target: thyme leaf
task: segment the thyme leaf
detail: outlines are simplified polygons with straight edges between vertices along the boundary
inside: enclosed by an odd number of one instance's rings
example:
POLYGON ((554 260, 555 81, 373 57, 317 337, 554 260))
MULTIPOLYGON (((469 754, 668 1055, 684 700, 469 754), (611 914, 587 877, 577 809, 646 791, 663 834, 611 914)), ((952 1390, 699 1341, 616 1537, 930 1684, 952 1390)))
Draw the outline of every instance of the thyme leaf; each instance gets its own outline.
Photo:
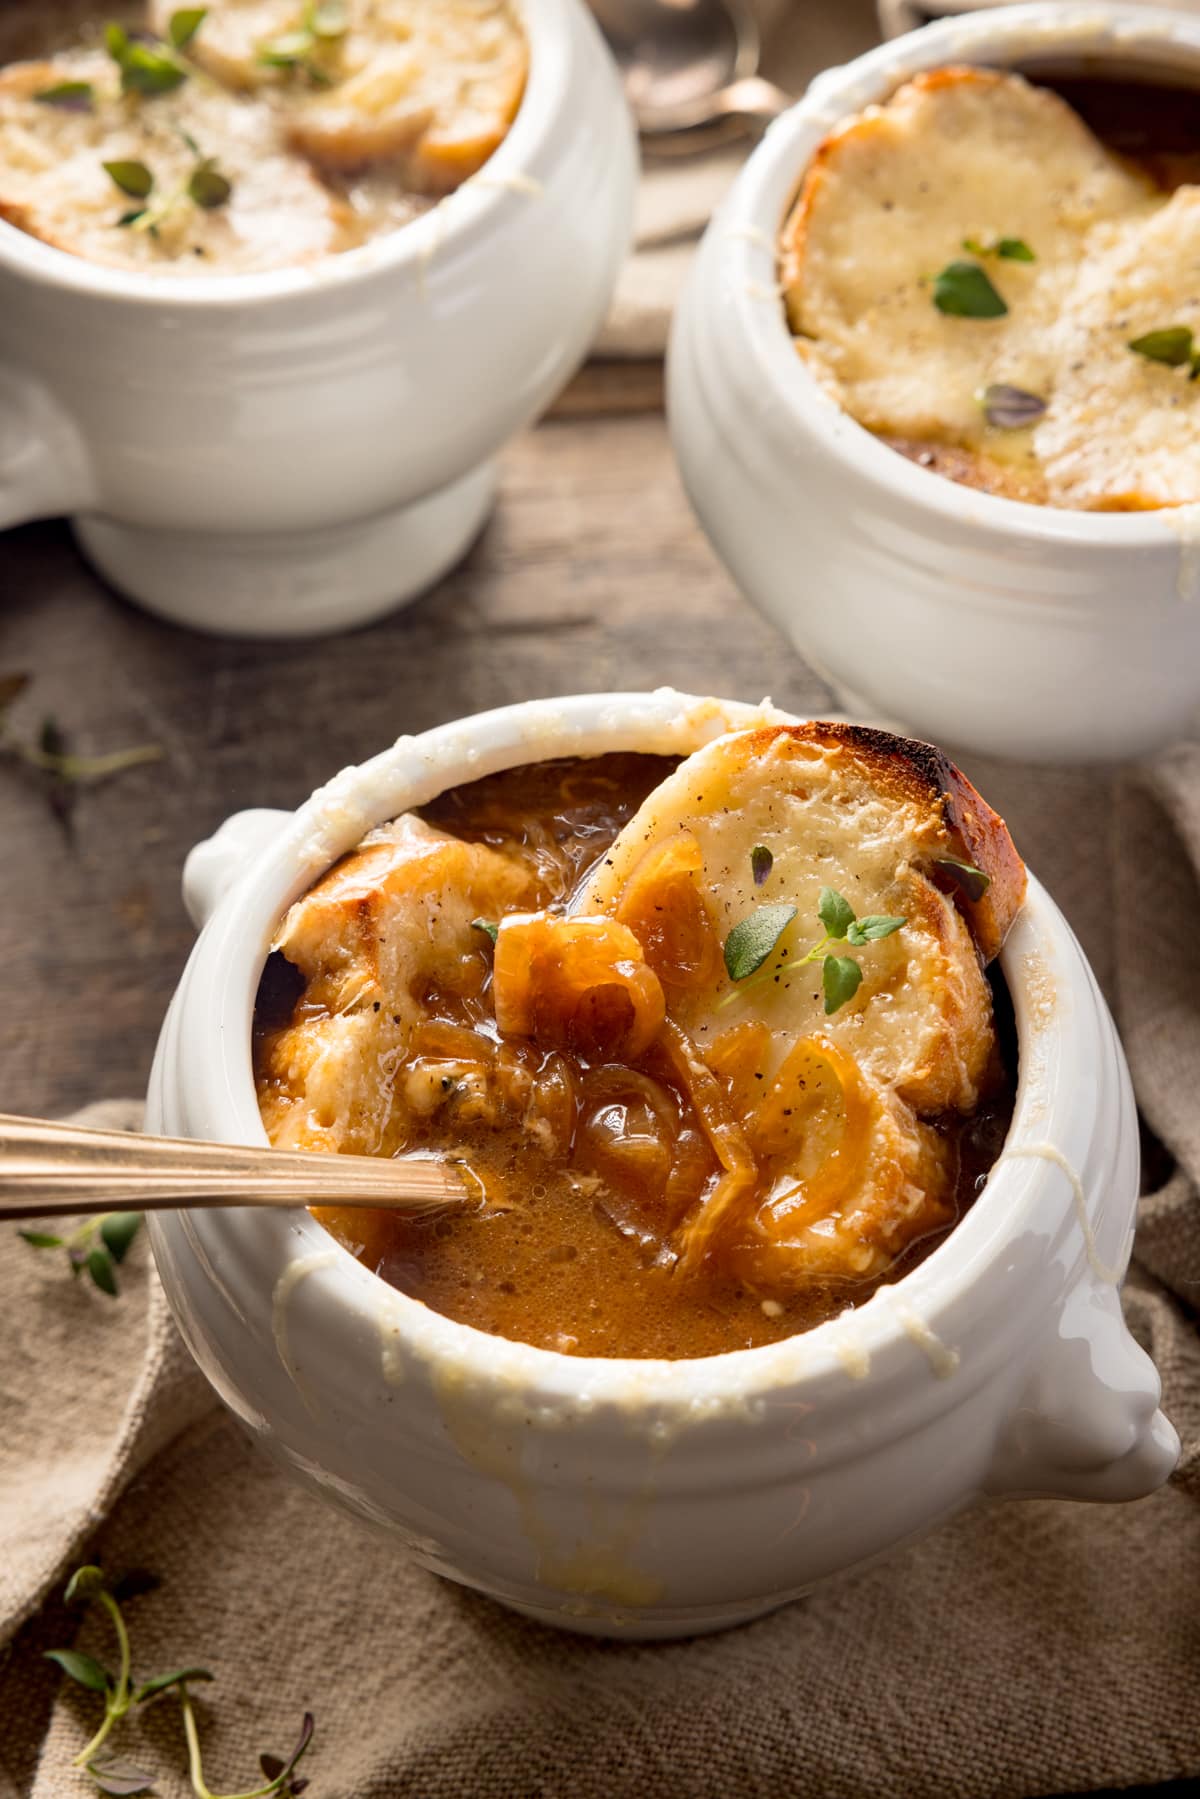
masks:
POLYGON ((976 902, 983 898, 991 884, 991 877, 981 869, 963 860, 948 856, 944 856, 933 863, 933 869, 952 885, 958 888, 969 901, 976 902))
POLYGON ((978 397, 988 424, 1001 429, 1020 429, 1032 424, 1046 412, 1048 402, 1044 398, 1021 388, 1007 384, 990 384, 980 392, 978 397))
POLYGON ((764 884, 772 869, 774 858, 769 848, 763 845, 756 845, 751 852, 751 866, 753 882, 756 887, 764 884))
MULTIPOLYGON (((71 1648, 46 1652, 67 1676, 86 1689, 103 1695, 105 1710, 99 1728, 71 1765, 87 1769, 102 1792, 123 1798, 153 1790, 155 1776, 129 1762, 109 1757, 98 1761, 98 1753, 133 1705, 173 1692, 179 1700, 188 1754, 188 1769, 191 1788, 197 1799, 271 1799, 275 1795, 290 1797, 302 1793, 308 1782, 295 1776, 295 1769, 313 1741, 314 1723, 312 1712, 305 1712, 298 1741, 287 1758, 265 1753, 259 1759, 266 1782, 238 1795, 215 1795, 205 1780, 198 1725, 190 1691, 192 1682, 213 1680, 210 1670, 190 1665, 134 1682, 130 1636, 121 1607, 122 1583, 110 1584, 101 1569, 93 1565, 76 1570, 66 1589, 66 1600, 96 1601, 106 1612, 116 1638, 119 1660, 116 1676, 93 1657, 71 1648)), ((147 1590, 145 1576, 140 1590, 147 1590)))
POLYGON ((155 185, 153 174, 143 162, 132 160, 116 160, 102 162, 103 168, 120 191, 135 199, 144 199, 150 195, 155 185))
POLYGON ((983 319, 991 319, 1004 316, 1009 310, 1006 302, 993 285, 986 272, 977 262, 957 260, 946 265, 933 280, 933 304, 946 315, 983 319))
POLYGON ((1023 239, 1010 237, 1001 237, 984 243, 975 237, 962 240, 962 247, 973 255, 980 257, 994 255, 1002 259, 1030 263, 1037 260, 1034 252, 1023 239))
POLYGON ((191 43, 206 18, 209 9, 205 7, 180 8, 171 15, 168 25, 168 39, 174 49, 183 50, 191 43))
POLYGON ((1189 380, 1196 380, 1200 375, 1200 351, 1196 350, 1192 328, 1184 326, 1171 326, 1149 332, 1129 341, 1127 348, 1147 359, 1173 367, 1190 366, 1189 380))
POLYGON ((92 110, 95 98, 94 89, 90 82, 78 80, 69 80, 58 83, 36 93, 33 98, 39 103, 60 108, 67 111, 86 112, 92 110))
POLYGON ((785 903, 759 907, 733 927, 726 938, 724 946, 724 962, 730 981, 743 981, 758 970, 774 950, 784 932, 797 915, 797 907, 785 903))

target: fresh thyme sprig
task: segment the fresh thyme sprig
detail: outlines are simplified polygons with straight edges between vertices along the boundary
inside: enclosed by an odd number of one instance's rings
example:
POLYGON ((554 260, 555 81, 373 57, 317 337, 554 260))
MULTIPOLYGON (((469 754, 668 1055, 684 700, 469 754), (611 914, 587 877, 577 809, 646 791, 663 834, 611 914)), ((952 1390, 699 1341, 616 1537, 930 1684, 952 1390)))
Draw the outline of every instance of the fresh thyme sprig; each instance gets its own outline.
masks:
POLYGON ((148 165, 138 161, 110 161, 102 165, 120 191, 130 197, 148 203, 121 214, 116 223, 120 226, 154 234, 169 216, 187 201, 204 210, 213 210, 227 203, 233 193, 233 183, 217 168, 215 158, 202 155, 192 139, 185 139, 198 157, 187 181, 154 199, 156 178, 148 165))
POLYGON ((76 1231, 65 1237, 51 1232, 22 1229, 17 1234, 31 1247, 38 1250, 64 1249, 73 1275, 77 1278, 85 1272, 94 1285, 113 1299, 120 1295, 115 1269, 124 1261, 142 1222, 142 1214, 137 1212, 112 1212, 88 1219, 76 1231))
POLYGON ((132 35, 120 23, 110 23, 105 27, 104 40, 107 52, 120 71, 122 93, 151 97, 173 91, 186 81, 191 71, 183 54, 192 42, 207 16, 207 7, 180 8, 170 16, 166 43, 142 33, 132 35))
POLYGON ((999 237, 992 239, 964 238, 961 248, 978 257, 993 255, 1001 259, 1030 263, 1037 260, 1035 253, 1023 239, 1010 237, 999 237))
POLYGON ((303 73, 317 86, 329 86, 332 73, 327 65, 331 48, 345 37, 349 24, 344 0, 311 0, 306 7, 301 25, 296 29, 260 43, 257 50, 258 61, 266 67, 303 73))
POLYGON ((131 768, 158 761, 164 753, 157 745, 145 745, 97 756, 81 756, 71 751, 66 735, 53 717, 45 717, 36 742, 17 735, 7 719, 10 708, 31 684, 31 677, 26 673, 0 674, 0 763, 7 761, 34 771, 44 778, 50 808, 67 829, 80 786, 113 777, 131 768))
POLYGON ((116 1727, 131 1709, 173 1692, 179 1700, 188 1752, 189 1779, 196 1799, 272 1799, 276 1794, 291 1799, 302 1793, 309 1783, 294 1772, 313 1739, 314 1716, 306 1711, 297 1743, 287 1758, 265 1753, 259 1757, 264 1781, 242 1793, 223 1795, 214 1793, 205 1780, 198 1725, 191 1690, 193 1683, 213 1681, 212 1672, 196 1665, 174 1669, 138 1683, 133 1676, 130 1638, 120 1603, 120 1588, 111 1585, 100 1567, 90 1564, 74 1572, 64 1594, 68 1603, 96 1602, 104 1608, 115 1634, 118 1659, 116 1674, 91 1655, 72 1649, 45 1652, 70 1678, 87 1690, 103 1695, 106 1709, 98 1729, 71 1765, 87 1770, 103 1794, 131 1796, 153 1792, 155 1775, 125 1760, 96 1759, 116 1727))
MULTIPOLYGON (((817 913, 825 934, 791 964, 794 968, 821 961, 825 1014, 830 1017, 855 996, 864 975, 860 964, 853 956, 833 954, 834 949, 843 944, 860 949, 897 931, 907 923, 906 918, 886 915, 857 916, 848 900, 834 889, 821 887, 817 913)), ((758 907, 732 928, 725 941, 724 958, 727 975, 741 993, 774 977, 771 971, 759 973, 799 911, 794 905, 775 904, 758 907)), ((757 866, 752 855, 752 872, 758 885, 757 866)), ((724 1006, 735 996, 731 994, 717 1004, 724 1006)))

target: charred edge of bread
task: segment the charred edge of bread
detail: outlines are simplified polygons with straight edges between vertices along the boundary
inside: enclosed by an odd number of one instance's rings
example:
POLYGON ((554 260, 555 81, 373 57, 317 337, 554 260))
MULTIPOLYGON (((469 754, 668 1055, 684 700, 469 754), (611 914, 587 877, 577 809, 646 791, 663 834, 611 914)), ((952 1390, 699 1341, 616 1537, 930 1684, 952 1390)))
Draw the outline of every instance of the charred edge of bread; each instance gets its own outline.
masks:
POLYGON ((1014 78, 1015 71, 987 69, 969 65, 953 65, 917 73, 900 84, 887 97, 844 119, 819 142, 810 159, 797 192, 788 209, 780 235, 780 276, 790 328, 796 335, 804 335, 801 314, 805 239, 809 217, 833 160, 846 138, 871 134, 882 127, 886 108, 905 90, 931 91, 960 83, 994 86, 1014 78))
MULTIPOLYGON (((930 807, 943 838, 946 855, 980 869, 990 880, 986 891, 979 900, 971 900, 955 882, 947 889, 967 923, 985 966, 997 956, 1025 897, 1026 870, 1003 819, 986 803, 959 769, 937 747, 871 727, 812 720, 804 724, 767 727, 752 733, 756 748, 766 749, 783 734, 798 744, 805 743, 852 754, 862 767, 864 775, 883 796, 930 807)), ((929 867, 923 870, 939 885, 946 886, 929 867)))

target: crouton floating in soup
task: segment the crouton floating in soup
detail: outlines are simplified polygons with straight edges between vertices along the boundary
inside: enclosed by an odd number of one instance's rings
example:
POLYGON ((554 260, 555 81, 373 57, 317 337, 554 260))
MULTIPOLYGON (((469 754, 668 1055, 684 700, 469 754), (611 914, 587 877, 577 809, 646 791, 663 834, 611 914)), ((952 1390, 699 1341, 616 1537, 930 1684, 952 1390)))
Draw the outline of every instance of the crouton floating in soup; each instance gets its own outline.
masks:
POLYGON ((680 762, 631 754, 534 763, 452 789, 432 804, 373 831, 289 910, 276 935, 255 1013, 255 1060, 261 1116, 275 1145, 393 1156, 416 1152, 451 1157, 474 1175, 479 1202, 433 1221, 345 1207, 317 1213, 333 1234, 387 1281, 450 1316, 508 1337, 582 1355, 692 1357, 775 1341, 860 1303, 930 1250, 970 1204, 1006 1134, 1015 1070, 1004 988, 986 974, 1024 897, 1024 870, 1002 822, 938 752, 876 731, 812 723, 728 735, 680 762))
POLYGON ((902 85, 886 102, 847 119, 818 147, 780 234, 780 275, 795 348, 815 377, 851 416, 895 449, 944 477, 1012 499, 1082 510, 1138 510, 1200 500, 1200 204, 1200 148, 1195 94, 1125 82, 1077 79, 1041 86, 1014 73, 954 66, 927 72, 902 85))
POLYGON ((0 217, 43 242, 95 262, 147 273, 239 273, 310 264, 409 222, 478 171, 502 142, 521 103, 527 67, 527 43, 510 0, 216 0, 201 9, 154 1, 140 7, 41 6, 19 0, 0 36, 0 217))

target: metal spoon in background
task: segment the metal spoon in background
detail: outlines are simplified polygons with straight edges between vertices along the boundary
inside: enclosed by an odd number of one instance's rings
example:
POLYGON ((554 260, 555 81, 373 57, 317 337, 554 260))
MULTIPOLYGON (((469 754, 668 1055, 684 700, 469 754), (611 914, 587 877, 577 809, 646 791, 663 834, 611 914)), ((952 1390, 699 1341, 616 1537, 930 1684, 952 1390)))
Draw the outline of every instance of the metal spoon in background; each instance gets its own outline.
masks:
POLYGON ((793 97, 756 74, 761 53, 758 27, 747 0, 588 0, 620 69, 624 90, 647 148, 657 153, 684 154, 710 148, 713 141, 761 130, 793 103, 793 97))

